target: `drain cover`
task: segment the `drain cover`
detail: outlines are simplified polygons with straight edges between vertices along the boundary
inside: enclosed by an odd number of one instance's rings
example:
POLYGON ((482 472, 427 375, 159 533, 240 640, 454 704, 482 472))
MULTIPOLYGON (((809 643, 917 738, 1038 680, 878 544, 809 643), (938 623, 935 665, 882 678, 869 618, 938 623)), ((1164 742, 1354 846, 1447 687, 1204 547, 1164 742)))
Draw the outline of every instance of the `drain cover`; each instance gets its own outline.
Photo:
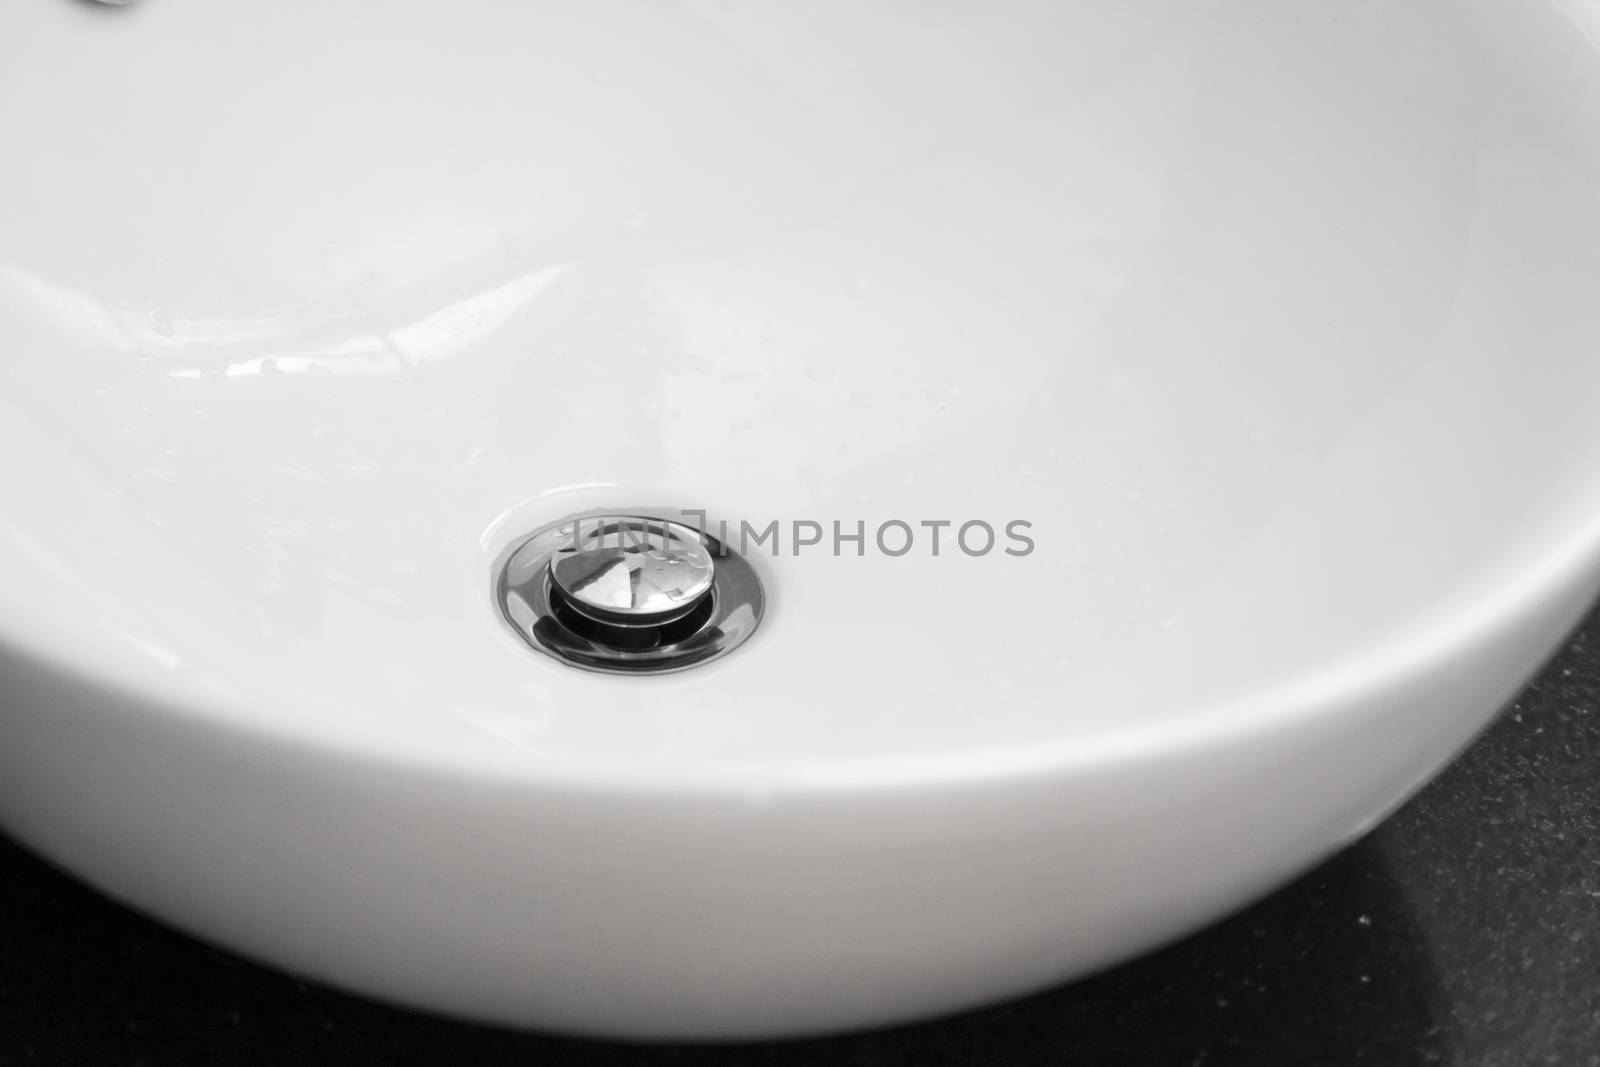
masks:
POLYGON ((750 638, 764 613, 764 599, 759 580, 750 565, 715 538, 684 525, 648 515, 621 513, 575 516, 534 531, 513 553, 499 576, 497 599, 506 620, 531 647, 570 665, 590 670, 620 673, 659 673, 684 669, 717 659, 750 638))

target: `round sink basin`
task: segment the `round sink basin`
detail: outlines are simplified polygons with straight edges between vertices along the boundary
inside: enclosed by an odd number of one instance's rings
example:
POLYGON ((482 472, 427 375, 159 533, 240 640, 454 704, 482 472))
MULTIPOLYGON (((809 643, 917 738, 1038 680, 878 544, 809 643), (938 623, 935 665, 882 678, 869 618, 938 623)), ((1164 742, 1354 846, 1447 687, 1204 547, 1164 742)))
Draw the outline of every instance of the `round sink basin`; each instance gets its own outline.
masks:
POLYGON ((1143 951, 1243 905, 1370 829, 1473 737, 1559 643, 1600 588, 1600 14, 1587 0, 1274 3, 1267 0, 825 4, 275 1, 144 0, 124 7, 37 0, 0 17, 0 826, 106 893, 205 938, 314 979, 404 1004, 512 1025, 644 1038, 791 1035, 922 1017, 1034 990, 1143 951), (598 528, 666 538, 644 547, 583 541, 598 528))

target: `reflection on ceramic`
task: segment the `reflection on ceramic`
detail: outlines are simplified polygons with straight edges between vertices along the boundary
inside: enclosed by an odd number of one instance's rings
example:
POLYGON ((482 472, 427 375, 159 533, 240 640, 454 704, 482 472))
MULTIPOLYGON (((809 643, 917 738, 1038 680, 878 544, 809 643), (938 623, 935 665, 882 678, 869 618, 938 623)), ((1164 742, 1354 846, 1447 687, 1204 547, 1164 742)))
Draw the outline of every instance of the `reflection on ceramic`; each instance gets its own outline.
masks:
POLYGON ((1147 948, 1241 905, 1368 829, 1458 751, 1557 643, 1600 585, 1600 62, 1594 2, 1131 0, 981 4, 561 3, 151 0, 123 8, 39 0, 0 15, 0 825, 115 897, 259 959, 383 998, 501 1022, 638 1036, 794 1033, 922 1016, 1038 988, 1147 948), (769 598, 760 632, 718 662, 655 678, 584 673, 530 650, 494 605, 494 567, 530 531, 576 512, 666 500, 736 527, 780 522, 783 550, 746 552, 769 598), (950 539, 976 519, 1000 533, 994 550, 969 556, 950 539), (902 555, 872 543, 895 520, 918 538, 902 555), (795 523, 817 523, 822 547, 790 548, 795 523))

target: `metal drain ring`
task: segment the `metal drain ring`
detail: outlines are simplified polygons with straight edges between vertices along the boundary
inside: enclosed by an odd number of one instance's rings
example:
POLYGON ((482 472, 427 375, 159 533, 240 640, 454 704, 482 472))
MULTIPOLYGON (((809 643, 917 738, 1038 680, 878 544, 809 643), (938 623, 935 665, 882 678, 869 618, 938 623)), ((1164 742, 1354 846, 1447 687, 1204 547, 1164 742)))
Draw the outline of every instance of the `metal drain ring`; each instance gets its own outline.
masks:
POLYGON ((630 512, 596 512, 566 518, 535 530, 511 555, 499 574, 495 600, 508 624, 529 646, 570 666, 607 673, 652 674, 684 670, 720 658, 748 639, 759 625, 765 606, 761 583, 752 567, 715 537, 654 516, 630 512), (647 542, 656 537, 668 555, 685 534, 694 538, 694 561, 709 556, 714 570, 708 587, 695 585, 696 600, 650 616, 634 612, 625 617, 610 617, 569 596, 552 573, 553 560, 570 558, 581 536, 603 534, 617 529, 647 542))

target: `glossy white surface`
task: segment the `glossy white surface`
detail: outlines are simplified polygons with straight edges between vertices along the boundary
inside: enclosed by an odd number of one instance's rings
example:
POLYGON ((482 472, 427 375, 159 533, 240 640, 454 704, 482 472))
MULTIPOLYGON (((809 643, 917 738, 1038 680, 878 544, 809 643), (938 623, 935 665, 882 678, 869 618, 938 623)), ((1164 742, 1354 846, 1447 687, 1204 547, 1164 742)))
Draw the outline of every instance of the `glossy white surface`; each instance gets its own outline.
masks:
POLYGON ((0 15, 0 825, 119 897, 257 957, 379 996, 498 1021, 644 1036, 791 1033, 930 1014, 1041 986, 1145 948, 1241 904, 1371 826, 1471 737, 1575 621, 1600 581, 1600 55, 1600 16, 1590 0, 995 4, 461 3, 435 8, 343 0, 154 0, 120 9, 42 0, 0 15), (581 674, 529 652, 494 616, 491 568, 523 532, 577 510, 666 500, 734 521, 1030 520, 1033 555, 756 556, 771 606, 760 634, 714 666, 650 680, 581 674))

